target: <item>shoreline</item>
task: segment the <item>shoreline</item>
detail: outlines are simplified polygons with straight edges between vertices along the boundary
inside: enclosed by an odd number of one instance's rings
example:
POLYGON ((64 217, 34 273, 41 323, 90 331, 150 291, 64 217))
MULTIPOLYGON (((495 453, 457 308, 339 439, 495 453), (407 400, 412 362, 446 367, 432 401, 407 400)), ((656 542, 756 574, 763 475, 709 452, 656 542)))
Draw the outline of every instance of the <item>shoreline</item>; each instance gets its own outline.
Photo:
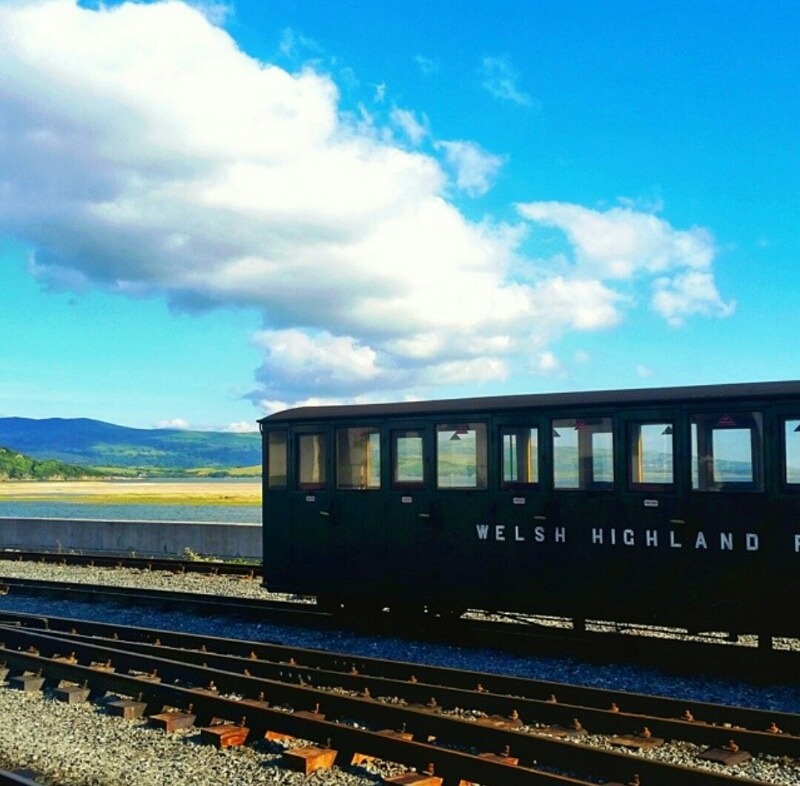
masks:
POLYGON ((0 502, 48 501, 70 503, 97 504, 157 504, 196 505, 261 505, 261 480, 248 481, 237 479, 233 482, 219 481, 193 481, 189 483, 172 481, 133 480, 49 481, 0 481, 0 502))

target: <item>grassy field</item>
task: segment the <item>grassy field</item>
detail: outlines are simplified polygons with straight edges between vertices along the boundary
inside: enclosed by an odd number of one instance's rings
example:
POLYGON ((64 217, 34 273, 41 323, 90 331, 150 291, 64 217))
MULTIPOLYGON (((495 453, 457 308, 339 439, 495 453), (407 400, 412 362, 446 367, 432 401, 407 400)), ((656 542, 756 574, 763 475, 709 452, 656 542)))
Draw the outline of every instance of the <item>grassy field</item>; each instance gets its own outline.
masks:
POLYGON ((231 483, 207 482, 180 483, 167 481, 149 481, 71 481, 67 482, 29 481, 0 481, 0 498, 12 501, 61 501, 88 504, 156 504, 196 505, 259 505, 261 501, 261 481, 231 483))

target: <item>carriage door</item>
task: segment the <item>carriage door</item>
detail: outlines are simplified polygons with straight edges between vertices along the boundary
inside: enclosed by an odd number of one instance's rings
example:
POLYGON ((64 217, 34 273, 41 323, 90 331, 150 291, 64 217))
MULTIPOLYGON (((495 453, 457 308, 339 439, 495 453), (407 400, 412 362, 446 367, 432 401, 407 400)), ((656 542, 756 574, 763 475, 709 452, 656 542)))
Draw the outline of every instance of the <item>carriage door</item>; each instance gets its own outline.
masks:
POLYGON ((346 566, 352 587, 358 587, 358 592, 351 596, 351 603, 368 608, 382 578, 384 561, 382 552, 386 526, 382 485, 382 451, 380 426, 372 422, 359 425, 337 426, 334 430, 335 455, 334 459, 335 485, 332 528, 335 533, 342 566, 346 566))
POLYGON ((262 436, 263 458, 262 497, 262 549, 264 569, 263 583, 266 587, 278 591, 293 576, 288 566, 296 559, 295 548, 292 538, 292 526, 288 486, 288 429, 283 429, 264 430, 262 436))
POLYGON ((777 413, 776 421, 777 439, 770 440, 774 447, 769 454, 776 452, 778 467, 773 507, 773 515, 769 517, 769 548, 765 550, 764 557, 773 568, 765 589, 766 598, 765 614, 772 615, 771 625, 775 631, 785 630, 787 626, 796 629, 795 617, 786 610, 800 607, 800 406, 795 405, 791 407, 782 407, 777 413))
POLYGON ((469 604, 485 602, 488 589, 480 581, 483 568, 483 549, 479 548, 478 533, 482 527, 491 526, 494 514, 489 489, 489 425, 487 421, 467 417, 462 420, 439 420, 434 425, 435 449, 435 481, 436 498, 431 513, 440 555, 437 574, 441 584, 443 597, 453 602, 464 600, 469 604))
POLYGON ((559 564, 562 591, 552 602, 558 605, 551 612, 574 616, 595 617, 613 610, 624 598, 613 566, 617 567, 624 545, 620 540, 616 525, 617 502, 615 497, 614 422, 612 416, 599 416, 590 412, 577 412, 570 416, 553 418, 549 436, 552 449, 552 500, 548 520, 554 539, 567 544, 566 554, 559 564))
POLYGON ((497 475, 498 491, 493 502, 493 517, 489 528, 485 529, 485 544, 478 543, 486 549, 486 564, 490 586, 507 596, 518 598, 527 605, 553 591, 557 585, 556 575, 561 572, 555 567, 560 559, 558 552, 564 550, 562 543, 557 549, 548 524, 546 499, 542 481, 542 427, 538 419, 532 417, 498 418, 496 422, 498 452, 494 460, 500 465, 497 475))
POLYGON ((686 518, 684 495, 685 480, 677 467, 685 465, 685 416, 677 409, 644 409, 626 413, 620 417, 620 444, 618 460, 620 509, 616 520, 618 548, 615 565, 623 609, 638 619, 655 621, 655 614, 666 605, 663 599, 668 598, 675 602, 686 593, 686 565, 680 561, 681 555, 670 549, 670 531, 686 518))
POLYGON ((387 576, 386 581, 391 583, 386 589, 388 595, 411 606, 415 605, 415 596, 428 596, 437 583, 436 569, 441 556, 439 540, 441 536, 431 504, 432 466, 432 438, 429 424, 422 421, 392 421, 388 427, 389 469, 386 520, 383 530, 382 565, 392 565, 400 580, 387 576))
POLYGON ((754 616, 754 595, 769 579, 761 552, 770 539, 764 472, 764 433, 762 412, 748 409, 727 408, 711 411, 697 412, 690 414, 691 452, 691 487, 686 520, 675 533, 672 547, 677 560, 691 562, 691 574, 686 576, 687 588, 691 588, 699 624, 733 631, 754 616))
MULTIPOLYGON (((330 475, 330 455, 329 436, 325 428, 309 426, 294 429, 292 435, 294 481, 292 485, 290 509, 291 542, 296 560, 294 568, 309 578, 308 582, 309 592, 330 591, 337 588, 342 554, 335 536, 336 513, 333 507, 328 482, 330 475)), ((264 559, 269 559, 266 549, 264 559)))

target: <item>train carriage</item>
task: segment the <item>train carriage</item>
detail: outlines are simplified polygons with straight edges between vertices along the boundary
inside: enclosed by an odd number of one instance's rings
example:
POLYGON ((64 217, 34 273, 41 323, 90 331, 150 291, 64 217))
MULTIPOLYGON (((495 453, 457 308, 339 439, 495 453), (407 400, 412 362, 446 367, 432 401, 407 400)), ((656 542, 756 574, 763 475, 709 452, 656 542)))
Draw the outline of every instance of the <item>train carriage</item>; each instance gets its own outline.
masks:
POLYGON ((715 386, 508 396, 391 404, 303 407, 278 413, 260 420, 264 449, 263 511, 265 582, 270 589, 317 596, 319 602, 337 609, 459 613, 467 608, 497 609, 572 617, 579 625, 587 619, 645 622, 696 629, 759 633, 766 643, 772 636, 799 634, 800 620, 793 612, 800 589, 800 381, 715 386))

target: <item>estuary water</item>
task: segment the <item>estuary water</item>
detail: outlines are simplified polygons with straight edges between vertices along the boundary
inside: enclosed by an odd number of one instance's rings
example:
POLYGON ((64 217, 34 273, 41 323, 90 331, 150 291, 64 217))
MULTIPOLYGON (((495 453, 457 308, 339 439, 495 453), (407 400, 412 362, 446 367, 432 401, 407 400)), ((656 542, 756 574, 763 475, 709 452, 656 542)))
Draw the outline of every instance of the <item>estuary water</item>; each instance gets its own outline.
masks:
MULTIPOLYGON (((2 483, 0 486, 0 517, 31 518, 58 518, 104 520, 177 521, 192 521, 260 524, 262 520, 261 503, 247 504, 184 504, 177 502, 107 502, 70 499, 67 495, 55 494, 45 494, 29 499, 15 497, 10 499, 4 496, 2 483)), ((191 485, 202 483, 206 488, 210 484, 219 485, 220 492, 244 481, 233 479, 204 479, 196 481, 192 479, 181 480, 170 479, 169 483, 186 483, 187 493, 191 493, 191 485)))
POLYGON ((0 499, 0 517, 29 518, 60 518, 102 520, 178 521, 228 522, 233 523, 262 523, 261 506, 189 505, 167 504, 104 504, 62 503, 39 501, 15 501, 5 502, 0 499))

